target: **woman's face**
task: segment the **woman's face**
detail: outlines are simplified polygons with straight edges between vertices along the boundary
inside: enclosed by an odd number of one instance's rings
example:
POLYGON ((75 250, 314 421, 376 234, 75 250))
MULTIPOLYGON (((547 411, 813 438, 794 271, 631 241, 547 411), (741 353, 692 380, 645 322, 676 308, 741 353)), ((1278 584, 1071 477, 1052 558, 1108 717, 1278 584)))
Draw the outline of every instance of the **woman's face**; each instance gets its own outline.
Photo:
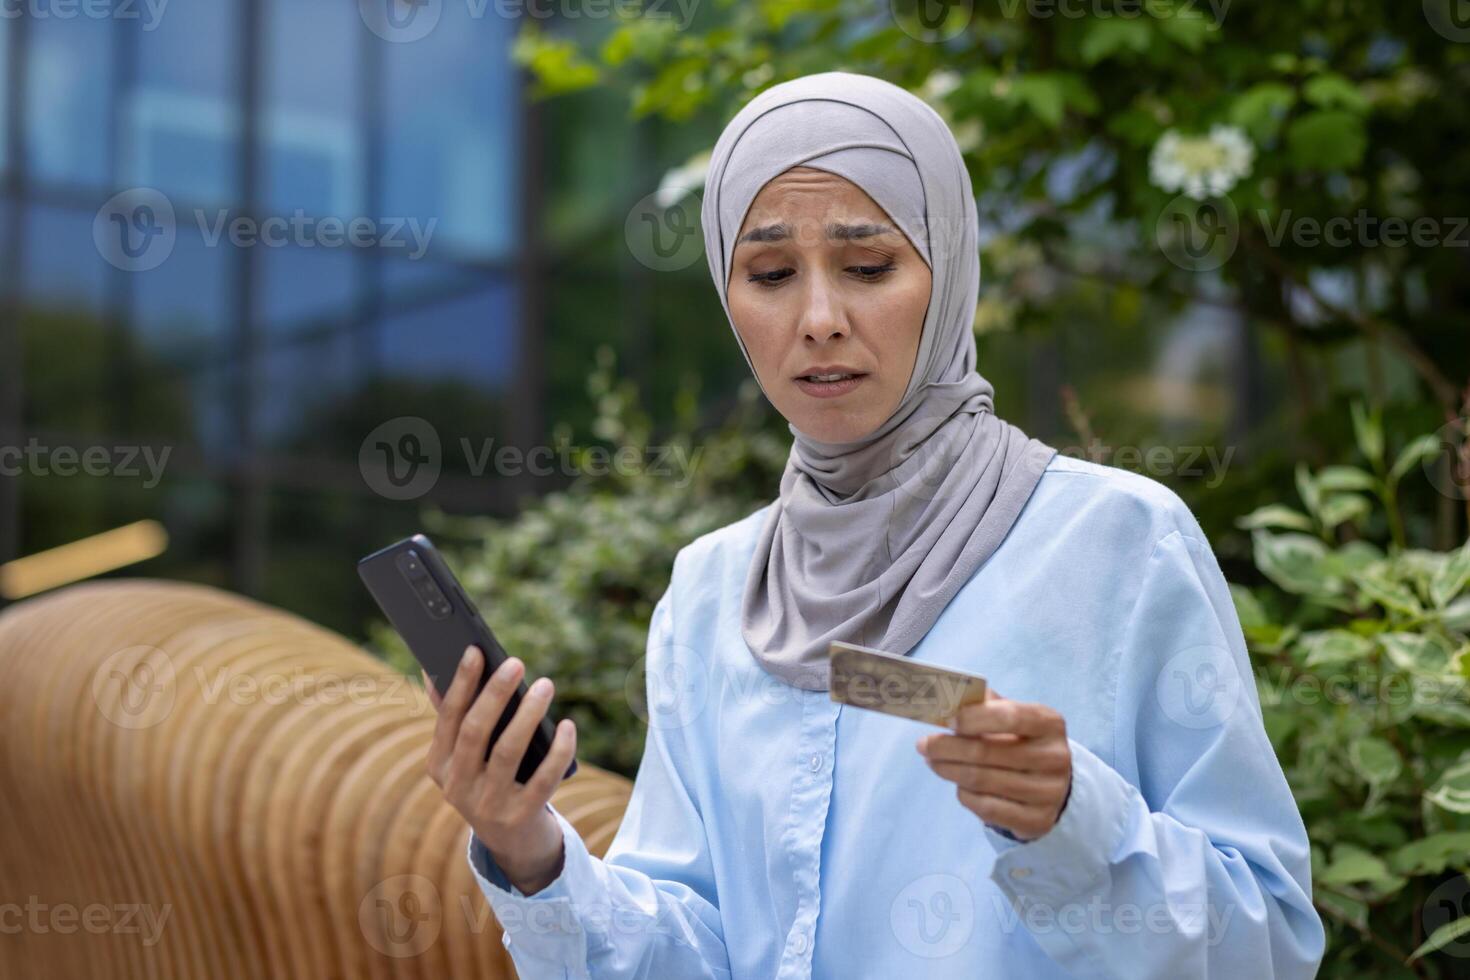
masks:
POLYGON ((750 356, 763 389, 777 410, 801 433, 821 442, 851 442, 870 434, 896 409, 913 371, 930 294, 931 273, 920 254, 886 214, 861 188, 844 178, 808 167, 795 167, 766 183, 749 208, 733 254, 728 300, 733 323, 750 356))

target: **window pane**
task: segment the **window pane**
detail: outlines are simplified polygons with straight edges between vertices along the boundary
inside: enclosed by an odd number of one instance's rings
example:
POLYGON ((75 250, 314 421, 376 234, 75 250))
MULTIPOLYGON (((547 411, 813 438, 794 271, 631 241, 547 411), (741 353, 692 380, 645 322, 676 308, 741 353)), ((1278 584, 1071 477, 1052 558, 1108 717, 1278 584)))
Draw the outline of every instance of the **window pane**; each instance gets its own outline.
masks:
POLYGON ((411 43, 379 42, 386 69, 383 116, 384 215, 437 221, 432 237, 433 247, 483 258, 505 256, 516 237, 519 190, 518 75, 508 56, 517 21, 495 14, 495 6, 480 8, 470 4, 443 3, 440 21, 427 35, 411 43), (474 18, 471 9, 484 9, 486 15, 474 18))
POLYGON ((241 128, 238 97, 240 17, 234 0, 213 0, 209 3, 171 4, 152 30, 130 32, 129 41, 135 45, 136 82, 120 100, 122 127, 119 182, 125 186, 152 186, 175 198, 175 204, 228 204, 238 201, 241 128))
POLYGON ((113 51, 110 19, 78 16, 70 18, 31 18, 28 22, 28 57, 25 86, 27 159, 32 176, 44 181, 106 187, 111 181, 109 133, 112 108, 113 51))
POLYGON ((263 199, 269 214, 291 217, 297 208, 312 216, 332 215, 346 219, 363 214, 365 187, 362 131, 358 114, 363 84, 356 40, 362 28, 355 4, 322 0, 271 0, 265 7, 262 119, 263 199))
POLYGON ((108 357, 116 350, 115 326, 107 321, 107 267, 92 242, 93 213, 31 205, 26 210, 22 329, 24 415, 26 426, 70 432, 105 432, 110 415, 105 369, 108 357))
POLYGON ((462 381, 470 387, 485 390, 504 390, 517 375, 519 304, 514 286, 507 280, 494 280, 468 294, 449 295, 440 301, 384 318, 381 337, 381 362, 384 373, 391 377, 421 381, 462 381))

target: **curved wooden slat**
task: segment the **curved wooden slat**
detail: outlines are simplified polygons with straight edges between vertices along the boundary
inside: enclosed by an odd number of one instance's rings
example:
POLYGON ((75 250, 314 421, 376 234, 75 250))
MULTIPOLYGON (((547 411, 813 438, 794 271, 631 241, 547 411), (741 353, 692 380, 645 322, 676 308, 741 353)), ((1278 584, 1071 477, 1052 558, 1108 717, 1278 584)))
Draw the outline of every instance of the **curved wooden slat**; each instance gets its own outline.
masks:
MULTIPOLYGON (((0 614, 0 816, 14 845, 0 850, 0 896, 19 896, 45 910, 107 909, 106 928, 24 928, 0 945, 0 976, 168 977, 513 977, 498 927, 463 860, 468 830, 423 771, 434 716, 420 687, 327 630, 262 604, 204 586, 137 580, 82 584, 21 603, 0 614), (142 905, 169 917, 150 946, 120 918, 142 905), (415 902, 429 932, 415 933, 405 925, 415 902)), ((552 800, 598 855, 616 834, 631 788, 629 781, 583 762, 552 800)))

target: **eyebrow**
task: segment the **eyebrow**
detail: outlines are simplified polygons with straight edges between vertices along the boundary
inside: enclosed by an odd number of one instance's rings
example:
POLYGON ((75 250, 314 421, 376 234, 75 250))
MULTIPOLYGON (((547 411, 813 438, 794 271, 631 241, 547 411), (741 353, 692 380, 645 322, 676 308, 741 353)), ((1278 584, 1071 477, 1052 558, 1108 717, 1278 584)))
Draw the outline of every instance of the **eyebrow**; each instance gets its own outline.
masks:
MULTIPOLYGON (((831 223, 826 226, 827 238, 842 240, 864 239, 892 233, 896 230, 890 225, 882 223, 864 223, 852 225, 837 223, 831 223)), ((736 243, 767 243, 785 240, 791 236, 790 228, 785 221, 753 229, 740 237, 736 243)))

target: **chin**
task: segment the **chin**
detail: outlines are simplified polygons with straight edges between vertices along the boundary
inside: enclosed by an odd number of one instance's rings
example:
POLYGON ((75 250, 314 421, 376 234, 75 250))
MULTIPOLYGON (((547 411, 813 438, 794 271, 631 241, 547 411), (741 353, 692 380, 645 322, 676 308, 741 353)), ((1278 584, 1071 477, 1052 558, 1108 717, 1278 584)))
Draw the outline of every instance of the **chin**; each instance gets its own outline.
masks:
POLYGON ((854 418, 809 417, 800 419, 792 419, 788 417, 788 421, 804 435, 813 440, 828 443, 845 443, 858 441, 878 428, 878 423, 854 418))

